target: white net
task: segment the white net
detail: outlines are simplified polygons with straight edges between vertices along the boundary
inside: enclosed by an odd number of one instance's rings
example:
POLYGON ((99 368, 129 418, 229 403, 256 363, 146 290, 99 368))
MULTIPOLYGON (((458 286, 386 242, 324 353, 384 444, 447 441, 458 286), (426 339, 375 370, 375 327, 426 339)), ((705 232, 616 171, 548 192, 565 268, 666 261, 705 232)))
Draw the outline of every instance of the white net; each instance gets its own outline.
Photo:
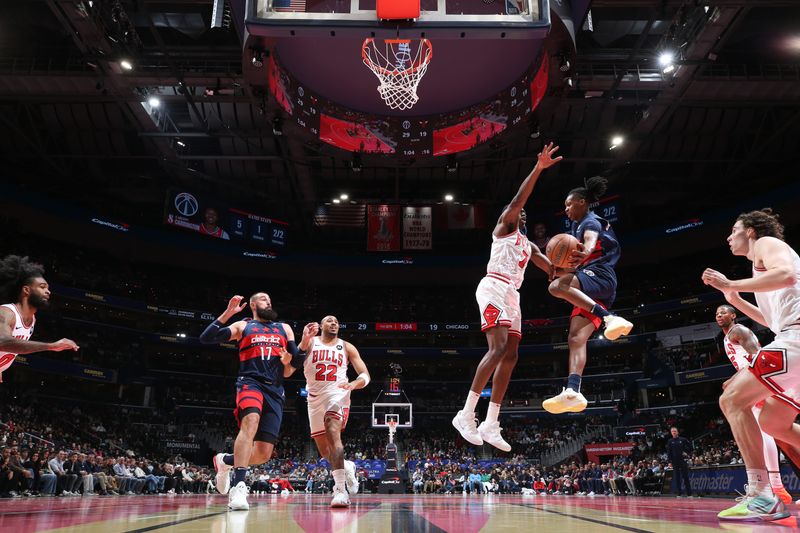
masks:
POLYGON ((366 38, 362 46, 362 59, 364 63, 376 76, 380 83, 377 89, 388 108, 402 110, 410 109, 418 100, 417 89, 421 80, 425 73, 432 57, 432 47, 430 41, 426 39, 420 40, 415 52, 412 52, 412 42, 408 40, 389 39, 384 41, 383 52, 372 38, 366 38))

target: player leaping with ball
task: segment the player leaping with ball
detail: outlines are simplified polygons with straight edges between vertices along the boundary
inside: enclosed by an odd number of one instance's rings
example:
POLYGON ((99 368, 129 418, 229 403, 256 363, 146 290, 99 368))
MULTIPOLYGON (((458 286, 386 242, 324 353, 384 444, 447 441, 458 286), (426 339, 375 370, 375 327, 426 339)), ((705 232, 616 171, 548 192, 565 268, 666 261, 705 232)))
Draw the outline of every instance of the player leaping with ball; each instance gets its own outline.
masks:
POLYGON ((570 191, 565 201, 565 212, 572 225, 570 234, 579 240, 578 249, 572 252, 569 271, 559 270, 560 277, 551 282, 549 290, 552 295, 573 305, 568 334, 569 362, 569 374, 567 384, 561 393, 543 402, 543 408, 553 414, 583 411, 587 405, 586 398, 580 393, 581 377, 586 363, 588 339, 604 323, 606 339, 614 340, 630 332, 632 323, 608 311, 616 297, 617 280, 614 268, 620 256, 620 245, 609 222, 596 215, 590 208, 591 203, 597 201, 607 188, 607 179, 597 176, 587 179, 584 187, 576 188, 570 191))
POLYGON ((487 337, 488 350, 478 366, 464 408, 453 418, 452 423, 465 440, 475 445, 481 445, 486 442, 503 451, 508 451, 512 448, 502 437, 498 419, 500 407, 509 383, 511 374, 518 359, 518 348, 521 337, 521 317, 519 289, 522 284, 527 265, 530 259, 552 279, 554 268, 552 264, 537 247, 529 242, 526 236, 526 214, 523 208, 543 170, 559 162, 563 157, 553 157, 559 148, 550 143, 539 153, 536 166, 523 182, 510 204, 505 207, 492 233, 492 244, 486 276, 480 281, 476 291, 476 297, 481 315, 481 326, 487 337), (491 376, 492 392, 486 420, 476 428, 475 410, 480 394, 491 376))

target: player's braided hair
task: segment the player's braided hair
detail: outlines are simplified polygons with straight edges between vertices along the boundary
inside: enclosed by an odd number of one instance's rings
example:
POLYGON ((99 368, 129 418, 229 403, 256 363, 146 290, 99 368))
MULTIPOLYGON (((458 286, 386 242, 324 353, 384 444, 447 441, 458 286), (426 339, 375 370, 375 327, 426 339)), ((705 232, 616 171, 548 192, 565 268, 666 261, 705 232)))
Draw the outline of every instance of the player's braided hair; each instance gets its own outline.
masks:
POLYGON ((606 178, 599 176, 592 176, 584 181, 585 186, 572 189, 568 194, 585 199, 589 203, 597 201, 606 192, 608 181, 606 178))
POLYGON ((743 213, 738 216, 737 221, 741 221, 742 225, 746 228, 750 228, 754 230, 757 238, 771 236, 784 241, 784 227, 779 221, 779 215, 773 212, 771 208, 764 208, 764 209, 743 213))
POLYGON ((17 301, 23 286, 31 283, 34 278, 43 277, 44 273, 44 267, 40 264, 32 262, 28 257, 21 257, 17 255, 9 255, 0 260, 0 296, 2 296, 4 302, 12 303, 17 301))

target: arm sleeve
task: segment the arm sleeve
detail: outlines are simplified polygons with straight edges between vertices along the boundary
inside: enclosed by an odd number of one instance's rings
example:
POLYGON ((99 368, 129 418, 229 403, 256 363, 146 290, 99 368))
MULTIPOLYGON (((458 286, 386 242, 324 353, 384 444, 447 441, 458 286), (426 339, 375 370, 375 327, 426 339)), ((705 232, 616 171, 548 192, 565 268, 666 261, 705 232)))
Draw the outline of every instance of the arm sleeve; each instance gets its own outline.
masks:
POLYGON ((199 341, 204 344, 211 344, 225 342, 231 339, 231 331, 229 327, 223 327, 218 320, 214 320, 201 334, 199 337, 199 341))
POLYGON ((301 368, 303 366, 306 356, 306 352, 300 350, 295 341, 292 340, 287 342, 287 351, 292 355, 291 366, 297 369, 301 368))

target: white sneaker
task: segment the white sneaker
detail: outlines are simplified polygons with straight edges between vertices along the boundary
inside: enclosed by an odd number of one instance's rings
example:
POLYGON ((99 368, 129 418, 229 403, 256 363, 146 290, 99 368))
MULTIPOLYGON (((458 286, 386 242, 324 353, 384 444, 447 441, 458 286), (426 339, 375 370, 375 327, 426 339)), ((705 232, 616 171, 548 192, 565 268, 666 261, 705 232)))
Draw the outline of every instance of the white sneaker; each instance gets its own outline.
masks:
POLYGON ((564 388, 561 393, 554 397, 548 399, 543 402, 542 407, 548 412, 552 414, 558 414, 566 412, 582 412, 586 407, 588 403, 586 399, 580 392, 576 392, 570 388, 564 388))
POLYGON ((483 445, 483 441, 476 427, 476 421, 474 413, 465 413, 461 409, 452 420, 452 424, 466 441, 474 445, 483 445))
POLYGON ((595 496, 595 492, 593 491, 592 491, 588 493, 588 496, 593 496, 591 497, 595 496))
POLYGON ((348 493, 353 494, 357 494, 359 489, 359 484, 358 480, 356 476, 356 471, 355 464, 351 461, 344 460, 344 464, 346 476, 346 486, 348 493))
POLYGON ((349 507, 351 502, 348 495, 346 491, 338 489, 334 489, 334 496, 330 505, 331 508, 342 508, 349 507))
POLYGON ((233 467, 224 463, 223 459, 225 455, 224 453, 219 453, 214 456, 213 462, 216 471, 215 482, 217 491, 221 494, 228 494, 230 487, 230 471, 233 467))
POLYGON ((501 434, 501 428, 498 421, 489 422, 484 420, 477 428, 480 436, 484 442, 489 444, 502 451, 507 452, 511 450, 511 446, 503 438, 501 434))
POLYGON ((617 339, 621 336, 627 335, 631 331, 633 324, 629 321, 621 317, 614 315, 608 315, 603 318, 605 325, 605 329, 603 334, 605 338, 612 341, 617 339))
POLYGON ((230 488, 229 493, 229 499, 228 508, 231 510, 249 510, 249 505, 247 500, 247 496, 250 491, 244 482, 240 482, 234 487, 230 488))

